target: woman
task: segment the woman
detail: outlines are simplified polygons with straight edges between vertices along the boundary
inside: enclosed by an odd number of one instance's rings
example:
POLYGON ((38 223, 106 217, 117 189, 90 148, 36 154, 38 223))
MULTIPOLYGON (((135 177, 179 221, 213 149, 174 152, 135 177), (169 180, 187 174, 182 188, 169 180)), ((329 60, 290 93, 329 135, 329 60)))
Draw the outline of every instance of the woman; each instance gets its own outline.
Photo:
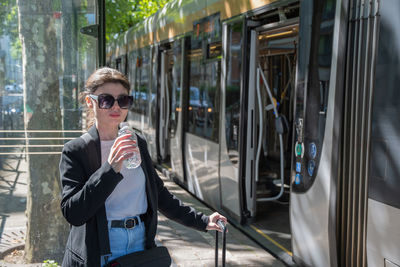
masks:
POLYGON ((94 72, 87 81, 84 96, 89 115, 93 117, 93 124, 86 134, 65 144, 60 161, 60 170, 62 186, 62 196, 61 207, 63 214, 71 226, 62 266, 103 266, 113 259, 134 252, 155 247, 155 237, 157 225, 157 209, 169 218, 185 225, 201 231, 212 230, 221 230, 216 223, 219 218, 226 223, 226 218, 217 213, 206 216, 185 205, 168 191, 155 171, 144 140, 138 136, 137 145, 131 139, 129 133, 118 137, 118 125, 124 121, 132 104, 132 98, 129 94, 130 84, 126 77, 116 70, 109 68, 101 68, 94 72), (131 156, 135 150, 141 154, 142 162, 137 169, 128 169, 123 166, 123 161, 131 156))

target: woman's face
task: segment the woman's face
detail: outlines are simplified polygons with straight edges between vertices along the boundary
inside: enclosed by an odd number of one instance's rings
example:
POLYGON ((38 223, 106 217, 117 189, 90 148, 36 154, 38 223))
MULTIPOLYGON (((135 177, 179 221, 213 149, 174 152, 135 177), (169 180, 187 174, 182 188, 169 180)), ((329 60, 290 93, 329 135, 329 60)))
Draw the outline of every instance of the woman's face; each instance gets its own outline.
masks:
POLYGON ((118 128, 119 123, 124 121, 128 113, 128 109, 121 109, 118 104, 116 100, 118 96, 123 95, 128 95, 128 90, 119 83, 107 83, 97 88, 93 95, 107 94, 111 95, 115 98, 114 105, 109 109, 100 109, 97 102, 98 100, 93 99, 88 96, 86 100, 88 107, 93 109, 97 128, 104 129, 113 129, 118 128))

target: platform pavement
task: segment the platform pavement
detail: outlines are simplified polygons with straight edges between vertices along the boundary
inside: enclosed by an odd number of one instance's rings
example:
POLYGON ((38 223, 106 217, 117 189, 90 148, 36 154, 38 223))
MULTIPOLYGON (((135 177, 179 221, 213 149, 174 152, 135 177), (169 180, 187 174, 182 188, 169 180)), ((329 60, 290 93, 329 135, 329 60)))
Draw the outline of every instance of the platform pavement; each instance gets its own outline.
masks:
MULTIPOLYGON (((159 212, 159 223, 157 237, 168 249, 174 261, 179 266, 214 266, 215 246, 215 231, 209 231, 206 233, 193 230, 168 219, 159 212)), ((286 266, 246 236, 239 230, 228 224, 226 260, 226 266, 271 266, 275 267, 286 266)), ((190 194, 175 183, 166 179, 164 175, 160 175, 169 191, 174 194, 185 203, 206 214, 211 214, 213 211, 208 208, 190 194)), ((219 248, 223 247, 220 234, 219 248)), ((219 259, 221 264, 221 252, 220 250, 219 259)))
MULTIPOLYGON (((25 213, 27 185, 27 163, 25 159, 14 155, 11 159, 3 160, 3 165, 0 172, 0 255, 4 252, 13 248, 24 247, 26 227, 26 218, 25 213)), ((215 231, 210 231, 206 233, 193 230, 168 219, 159 213, 159 224, 156 238, 157 244, 166 246, 171 254, 173 261, 172 266, 214 266, 215 231)), ((229 232, 227 238, 227 249, 226 256, 227 266, 284 266, 280 261, 276 259, 263 249, 232 226, 228 226, 229 232)), ((184 202, 201 211, 206 214, 210 214, 213 212, 176 184, 167 179, 160 172, 160 176, 164 181, 166 187, 184 202)), ((4 261, 0 260, 0 267, 7 266, 14 267, 18 266, 31 267, 41 266, 41 264, 29 264, 21 265, 4 263, 4 261)), ((219 258, 221 261, 221 253, 219 258)))

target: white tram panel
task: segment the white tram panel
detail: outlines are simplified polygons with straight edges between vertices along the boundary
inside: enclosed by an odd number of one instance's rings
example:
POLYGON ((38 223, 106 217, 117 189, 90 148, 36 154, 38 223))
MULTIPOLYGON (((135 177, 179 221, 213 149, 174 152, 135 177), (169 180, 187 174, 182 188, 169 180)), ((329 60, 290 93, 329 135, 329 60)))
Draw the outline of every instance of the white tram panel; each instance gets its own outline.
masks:
POLYGON ((368 266, 400 267, 400 188, 400 161, 399 157, 400 139, 400 129, 398 125, 398 120, 400 113, 400 102, 398 85, 400 80, 399 72, 400 60, 400 33, 398 27, 400 20, 398 14, 400 10, 400 2, 396 0, 386 0, 379 3, 374 2, 375 6, 371 19, 374 23, 374 31, 378 32, 376 43, 376 61, 373 79, 373 92, 371 96, 372 104, 369 162, 368 183, 367 238, 366 254, 368 266))
POLYGON ((186 134, 185 159, 189 191, 191 192, 201 199, 205 201, 215 208, 219 208, 220 199, 219 196, 218 169, 219 163, 219 145, 216 143, 189 133, 186 134))
POLYGON ((394 222, 400 222, 400 209, 391 206, 378 201, 376 201, 370 198, 368 201, 368 213, 367 250, 368 266, 399 266, 394 264, 400 264, 400 249, 399 245, 400 241, 400 237, 399 224, 394 222), (388 264, 392 262, 392 265, 388 264))
POLYGON ((304 263, 311 266, 338 266, 337 260, 336 241, 336 211, 337 191, 335 177, 337 177, 337 169, 334 163, 338 156, 338 145, 340 141, 340 125, 342 113, 342 105, 341 88, 337 88, 338 80, 338 76, 341 66, 338 62, 338 54, 343 45, 342 35, 340 27, 345 25, 340 24, 341 19, 342 7, 341 3, 337 3, 335 13, 335 22, 333 36, 331 69, 330 76, 328 102, 325 130, 321 153, 320 165, 316 174, 314 183, 305 193, 291 193, 291 202, 290 211, 292 235, 292 245, 294 258, 300 259, 304 263))

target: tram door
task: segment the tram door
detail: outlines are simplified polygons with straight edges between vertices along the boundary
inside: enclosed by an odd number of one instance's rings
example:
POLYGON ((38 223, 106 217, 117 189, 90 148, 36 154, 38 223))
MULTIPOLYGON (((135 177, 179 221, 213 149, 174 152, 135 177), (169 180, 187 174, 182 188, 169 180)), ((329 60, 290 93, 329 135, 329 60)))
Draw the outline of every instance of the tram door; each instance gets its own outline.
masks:
POLYGON ((183 151, 182 146, 182 120, 181 79, 182 51, 182 43, 184 39, 178 39, 172 43, 166 44, 161 52, 160 61, 160 111, 158 131, 159 160, 169 168, 170 168, 173 173, 175 178, 184 183, 184 176, 182 155, 183 151))
POLYGON ((289 179, 290 175, 292 142, 291 131, 293 119, 293 105, 294 97, 298 34, 298 18, 293 18, 285 21, 258 27, 250 32, 250 50, 248 99, 245 174, 246 204, 251 219, 249 221, 251 228, 272 240, 271 250, 291 262, 291 237, 289 221, 289 198, 290 192, 289 179))
MULTIPOLYGON (((191 37, 187 53, 185 53, 188 75, 188 85, 183 87, 185 91, 183 99, 186 119, 184 129, 184 155, 185 175, 187 179, 187 186, 189 191, 215 208, 220 209, 219 163, 219 124, 220 102, 221 66, 221 45, 220 35, 218 32, 208 39, 201 38, 201 35, 191 37)), ((208 21, 218 22, 218 13, 198 23, 205 23, 208 21)))
POLYGON ((221 194, 221 205, 225 212, 239 220, 241 214, 240 207, 240 199, 239 194, 233 193, 238 191, 239 185, 239 174, 240 154, 239 150, 241 135, 240 119, 241 97, 241 75, 243 67, 241 63, 243 48, 243 18, 239 18, 234 20, 223 23, 222 34, 223 38, 224 50, 223 58, 221 68, 222 77, 226 77, 222 81, 221 95, 220 134, 220 172, 221 194))
POLYGON ((288 201, 290 162, 291 141, 289 132, 289 128, 292 122, 296 52, 298 29, 297 23, 292 23, 275 27, 262 26, 251 32, 250 63, 249 92, 248 101, 249 105, 248 116, 248 128, 247 145, 246 177, 253 177, 247 180, 247 205, 252 217, 257 215, 257 207, 261 207, 263 202, 275 200, 288 201))
POLYGON ((337 266, 336 235, 336 212, 338 165, 340 137, 340 125, 342 113, 343 99, 341 95, 343 91, 345 52, 346 46, 343 40, 346 36, 344 13, 344 5, 336 5, 335 1, 325 0, 323 1, 302 1, 300 9, 301 20, 299 29, 300 33, 298 68, 296 78, 296 88, 294 128, 294 146, 291 178, 290 213, 293 255, 293 259, 297 264, 309 266, 337 266))

